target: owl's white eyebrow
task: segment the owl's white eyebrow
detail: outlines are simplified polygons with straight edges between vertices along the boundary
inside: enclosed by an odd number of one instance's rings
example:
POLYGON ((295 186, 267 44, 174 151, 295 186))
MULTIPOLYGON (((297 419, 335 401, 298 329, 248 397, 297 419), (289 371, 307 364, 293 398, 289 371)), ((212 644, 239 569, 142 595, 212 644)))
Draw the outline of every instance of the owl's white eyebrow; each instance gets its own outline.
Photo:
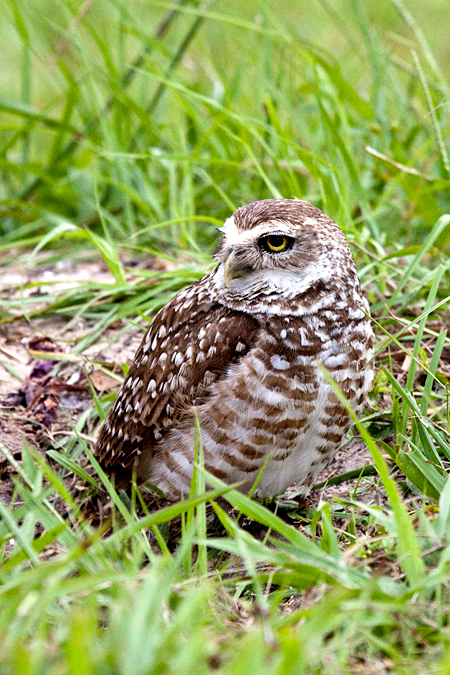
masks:
POLYGON ((290 230, 288 231, 279 229, 284 224, 279 221, 266 221, 257 225, 251 229, 241 230, 237 228, 233 217, 230 217, 225 223, 222 229, 222 232, 226 239, 228 245, 232 245, 237 242, 241 244, 245 242, 250 242, 260 238, 262 236, 266 236, 270 234, 279 234, 292 237, 294 233, 290 230), (278 228, 276 230, 270 228, 278 228))
POLYGON ((280 230, 271 231, 273 230, 267 232, 260 235, 260 239, 265 237, 272 236, 282 236, 287 237, 292 239, 295 238, 292 232, 288 232, 280 230))

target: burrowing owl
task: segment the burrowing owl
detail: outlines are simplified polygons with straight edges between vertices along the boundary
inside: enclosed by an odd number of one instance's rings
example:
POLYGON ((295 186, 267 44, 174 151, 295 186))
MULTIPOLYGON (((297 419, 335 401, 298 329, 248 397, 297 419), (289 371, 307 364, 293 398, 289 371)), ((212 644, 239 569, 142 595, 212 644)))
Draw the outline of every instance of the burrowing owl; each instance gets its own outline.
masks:
POLYGON ((320 470, 329 463, 350 426, 349 417, 316 364, 322 363, 338 384, 355 410, 360 411, 372 380, 372 369, 367 364, 372 355, 373 335, 368 317, 368 304, 361 292, 353 258, 341 229, 321 211, 303 200, 267 199, 239 208, 224 224, 215 270, 177 294, 155 317, 140 346, 120 392, 101 430, 95 451, 105 469, 123 483, 135 471, 138 479, 158 485, 171 500, 189 493, 195 453, 195 415, 199 423, 206 470, 227 482, 242 482, 244 491, 250 490, 266 458, 270 455, 255 495, 270 498, 292 485, 303 486, 306 494, 320 470))

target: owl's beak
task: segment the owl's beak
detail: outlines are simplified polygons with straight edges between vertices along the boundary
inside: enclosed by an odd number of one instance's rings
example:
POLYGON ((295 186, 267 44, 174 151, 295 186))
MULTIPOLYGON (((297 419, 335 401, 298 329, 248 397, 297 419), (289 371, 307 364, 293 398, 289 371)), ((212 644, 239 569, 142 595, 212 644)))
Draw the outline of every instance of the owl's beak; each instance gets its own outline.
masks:
POLYGON ((226 287, 229 288, 232 280, 238 278, 244 276, 249 273, 249 269, 247 265, 236 255, 236 250, 230 247, 230 251, 225 263, 224 268, 224 278, 226 287))

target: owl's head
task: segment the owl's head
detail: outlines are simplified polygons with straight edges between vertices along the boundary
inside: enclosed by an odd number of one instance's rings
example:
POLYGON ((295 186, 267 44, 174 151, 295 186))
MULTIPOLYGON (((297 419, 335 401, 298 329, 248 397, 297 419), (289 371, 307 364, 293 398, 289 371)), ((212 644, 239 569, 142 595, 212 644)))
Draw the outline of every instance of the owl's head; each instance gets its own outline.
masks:
POLYGON ((240 208, 227 220, 221 229, 223 238, 216 255, 219 264, 214 276, 217 288, 231 295, 245 295, 257 292, 282 293, 286 296, 293 296, 304 292, 319 282, 327 284, 354 269, 354 262, 342 231, 331 219, 318 209, 305 201, 285 199, 268 199, 255 202, 240 208))

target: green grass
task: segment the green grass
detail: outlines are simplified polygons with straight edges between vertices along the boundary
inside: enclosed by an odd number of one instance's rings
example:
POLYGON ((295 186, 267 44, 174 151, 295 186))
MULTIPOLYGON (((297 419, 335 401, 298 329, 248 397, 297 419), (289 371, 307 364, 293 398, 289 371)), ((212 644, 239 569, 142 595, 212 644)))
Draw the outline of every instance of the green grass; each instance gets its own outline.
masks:
POLYGON ((266 507, 209 477, 214 493, 205 494, 201 455, 190 499, 180 505, 150 509, 146 492, 118 493, 92 459, 84 439, 94 431, 113 398, 94 399, 69 433, 38 455, 25 445, 20 460, 0 444, 11 465, 14 489, 10 504, 0 504, 0 673, 72 675, 196 673, 245 674, 450 673, 450 549, 449 324, 450 248, 449 72, 446 4, 435 0, 425 14, 421 3, 396 0, 293 3, 285 2, 145 3, 101 0, 91 3, 8 0, 0 18, 6 76, 0 74, 0 244, 2 272, 21 269, 23 284, 2 294, 0 325, 26 320, 39 331, 42 318, 83 319, 87 329, 70 344, 70 358, 86 362, 85 352, 119 319, 118 336, 149 317, 179 289, 205 274, 218 241, 216 229, 235 208, 258 198, 297 196, 315 203, 342 226, 351 245, 374 318, 378 372, 369 409, 357 425, 378 473, 363 470, 346 497, 302 509, 285 500, 266 507), (108 280, 92 278, 64 290, 51 281, 32 280, 32 270, 49 268, 70 258, 77 264, 102 260, 108 280), (169 261, 165 272, 134 265, 154 256, 169 261), (378 505, 363 501, 368 485, 382 497, 378 505), (101 504, 111 506, 103 520, 89 518, 101 504), (74 489, 74 475, 87 486, 83 493, 74 489))

